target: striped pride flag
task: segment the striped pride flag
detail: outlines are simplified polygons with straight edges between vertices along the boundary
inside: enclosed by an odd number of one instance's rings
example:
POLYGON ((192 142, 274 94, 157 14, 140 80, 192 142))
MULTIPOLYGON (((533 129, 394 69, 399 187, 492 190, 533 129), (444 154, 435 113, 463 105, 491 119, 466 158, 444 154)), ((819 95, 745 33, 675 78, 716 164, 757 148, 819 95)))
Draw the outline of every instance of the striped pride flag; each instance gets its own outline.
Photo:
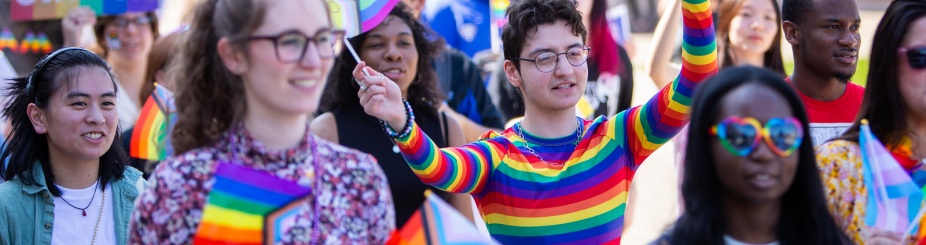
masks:
POLYGON ((399 0, 328 0, 329 10, 335 28, 346 30, 346 37, 353 37, 374 28, 380 24, 394 7, 398 4, 399 0))
POLYGON ((159 4, 159 0, 57 0, 53 1, 43 0, 22 1, 18 0, 9 1, 11 5, 10 17, 14 21, 59 19, 65 16, 72 8, 80 6, 86 6, 92 9, 99 15, 111 15, 120 14, 126 12, 147 12, 156 10, 159 4))
POLYGON ((865 223, 870 227, 905 234, 911 234, 921 208, 924 195, 922 190, 913 182, 911 178, 889 152, 876 138, 870 130, 867 120, 863 120, 860 129, 859 143, 861 148, 863 163, 863 171, 864 181, 867 188, 868 199, 866 208, 865 223))
POLYGON ((311 189, 266 173, 246 167, 227 163, 219 163, 214 177, 215 181, 202 214, 202 219, 194 239, 193 243, 198 245, 205 244, 273 244, 281 240, 283 232, 294 224, 295 214, 306 200, 311 192, 311 189))
POLYGON ((497 242, 479 232, 477 229, 470 221, 439 197, 435 195, 428 189, 425 193, 427 198, 421 208, 412 215, 401 230, 394 232, 386 244, 388 245, 435 244, 454 244, 461 245, 466 244, 470 245, 483 244, 498 244, 497 242))
POLYGON ((169 130, 176 121, 176 110, 173 98, 173 93, 162 86, 155 84, 155 88, 144 104, 131 135, 129 152, 131 157, 150 160, 162 160, 173 153, 169 138, 169 130))

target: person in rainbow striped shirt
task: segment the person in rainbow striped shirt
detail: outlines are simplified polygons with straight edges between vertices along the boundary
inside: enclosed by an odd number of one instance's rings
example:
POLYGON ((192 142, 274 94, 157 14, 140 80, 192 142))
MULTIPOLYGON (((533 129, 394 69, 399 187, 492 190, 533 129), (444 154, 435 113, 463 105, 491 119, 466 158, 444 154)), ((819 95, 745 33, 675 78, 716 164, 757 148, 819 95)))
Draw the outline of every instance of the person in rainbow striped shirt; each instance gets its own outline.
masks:
POLYGON ((588 73, 586 62, 589 50, 585 43, 586 31, 574 0, 520 0, 507 8, 509 20, 503 31, 505 70, 508 79, 520 92, 525 100, 526 108, 524 119, 501 134, 488 132, 478 141, 459 147, 438 149, 413 121, 414 115, 395 84, 361 62, 352 74, 362 84, 358 96, 367 113, 380 119, 384 131, 394 138, 408 164, 423 182, 450 192, 472 194, 493 238, 504 244, 619 244, 624 226, 624 215, 631 179, 645 158, 675 135, 687 123, 690 99, 697 84, 717 71, 715 44, 710 7, 708 0, 684 0, 684 35, 683 68, 679 77, 645 104, 608 117, 600 117, 592 121, 575 117, 575 105, 585 90, 588 73))

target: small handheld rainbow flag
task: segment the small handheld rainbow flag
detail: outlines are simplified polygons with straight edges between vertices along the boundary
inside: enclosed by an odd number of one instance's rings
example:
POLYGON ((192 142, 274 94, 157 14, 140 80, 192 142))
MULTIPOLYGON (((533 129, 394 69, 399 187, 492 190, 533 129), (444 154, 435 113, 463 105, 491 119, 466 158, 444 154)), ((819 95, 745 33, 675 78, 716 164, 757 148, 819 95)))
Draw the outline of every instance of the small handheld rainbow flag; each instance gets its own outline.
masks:
POLYGON ((466 218, 443 200, 428 189, 425 193, 427 198, 421 207, 419 208, 399 231, 395 231, 387 242, 386 245, 437 244, 465 244, 469 245, 486 244, 498 244, 497 242, 479 232, 475 226, 466 218))
POLYGON ((866 209, 865 224, 872 227, 891 232, 901 233, 905 236, 913 233, 913 227, 917 225, 917 217, 920 212, 924 195, 923 191, 913 182, 911 178, 883 145, 877 139, 871 131, 867 121, 863 119, 860 129, 859 142, 861 149, 864 182, 867 188, 868 199, 866 209))
POLYGON ((295 215, 311 193, 311 189, 260 171, 243 166, 226 163, 219 163, 214 177, 215 181, 202 214, 202 219, 193 241, 195 245, 206 244, 275 244, 282 239, 283 233, 295 224, 295 215))
POLYGON ((389 13, 397 4, 400 0, 328 0, 329 10, 332 21, 336 29, 342 29, 346 31, 346 37, 353 37, 374 28, 382 22, 389 13))
POLYGON ((139 118, 131 134, 130 147, 130 156, 135 158, 151 160, 162 160, 173 153, 169 138, 169 132, 171 127, 176 121, 176 110, 173 93, 162 86, 155 84, 155 89, 143 105, 139 118))

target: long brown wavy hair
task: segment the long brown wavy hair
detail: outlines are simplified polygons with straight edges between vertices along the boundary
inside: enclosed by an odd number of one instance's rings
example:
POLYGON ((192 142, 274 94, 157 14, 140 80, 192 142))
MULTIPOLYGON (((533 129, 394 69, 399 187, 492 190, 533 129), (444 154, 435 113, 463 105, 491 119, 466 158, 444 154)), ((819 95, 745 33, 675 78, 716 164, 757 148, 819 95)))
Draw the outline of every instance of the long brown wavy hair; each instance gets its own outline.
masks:
POLYGON ((225 131, 242 117, 245 109, 243 81, 241 77, 233 74, 225 67, 217 51, 217 45, 220 38, 227 38, 232 47, 246 51, 248 36, 259 27, 264 17, 266 7, 264 1, 252 0, 203 0, 194 10, 190 28, 181 43, 176 69, 172 71, 173 79, 177 85, 176 98, 178 118, 175 127, 171 133, 173 147, 178 155, 195 148, 207 146, 216 142, 225 131))

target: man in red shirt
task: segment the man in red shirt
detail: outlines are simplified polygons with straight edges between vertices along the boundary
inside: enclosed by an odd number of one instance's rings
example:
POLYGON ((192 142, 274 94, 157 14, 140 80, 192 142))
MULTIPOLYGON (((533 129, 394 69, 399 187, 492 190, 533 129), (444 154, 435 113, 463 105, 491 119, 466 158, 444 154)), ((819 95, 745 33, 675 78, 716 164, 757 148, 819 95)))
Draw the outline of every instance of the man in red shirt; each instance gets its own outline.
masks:
POLYGON ((782 7, 782 26, 786 39, 792 46, 795 65, 794 70, 788 80, 797 91, 804 103, 809 117, 813 143, 817 145, 842 134, 854 121, 860 107, 864 93, 864 88, 849 81, 856 70, 860 40, 859 27, 861 22, 856 0, 784 0, 782 7))

